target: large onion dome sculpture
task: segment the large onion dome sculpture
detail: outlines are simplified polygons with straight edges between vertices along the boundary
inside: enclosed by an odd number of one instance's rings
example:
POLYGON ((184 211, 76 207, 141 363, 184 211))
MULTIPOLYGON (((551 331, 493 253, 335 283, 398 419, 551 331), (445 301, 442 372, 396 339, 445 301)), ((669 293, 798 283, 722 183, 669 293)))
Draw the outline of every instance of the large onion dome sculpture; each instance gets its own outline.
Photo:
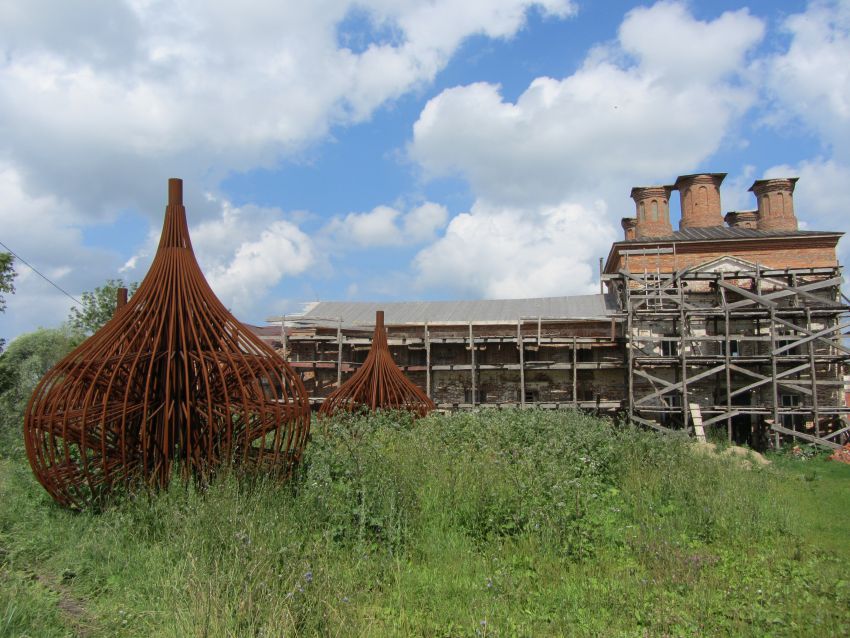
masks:
POLYGON ((418 386, 408 379, 395 363, 388 347, 383 311, 377 311, 374 333, 370 350, 362 366, 344 383, 327 397, 320 408, 320 416, 329 416, 338 411, 355 411, 365 406, 373 411, 380 409, 402 409, 410 411, 420 416, 424 416, 436 406, 418 386))
POLYGON ((182 196, 182 180, 171 178, 162 235, 149 272, 131 299, 117 309, 113 318, 46 374, 35 390, 26 410, 24 432, 27 454, 37 479, 58 503, 69 507, 84 508, 119 485, 143 481, 151 487, 166 487, 176 468, 182 477, 204 480, 217 468, 233 463, 285 476, 300 457, 309 432, 310 420, 309 402, 302 381, 280 357, 227 311, 208 285, 195 258, 190 240, 182 196))

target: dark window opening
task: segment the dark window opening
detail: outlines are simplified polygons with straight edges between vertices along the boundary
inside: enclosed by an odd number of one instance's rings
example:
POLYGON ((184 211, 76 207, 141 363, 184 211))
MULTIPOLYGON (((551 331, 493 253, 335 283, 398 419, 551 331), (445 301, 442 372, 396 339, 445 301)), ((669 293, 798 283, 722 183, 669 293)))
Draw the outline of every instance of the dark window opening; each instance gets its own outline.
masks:
MULTIPOLYGON (((736 357, 740 356, 740 341, 736 339, 730 339, 729 344, 729 357, 736 357)), ((726 342, 721 340, 720 345, 720 354, 725 357, 726 354, 726 342)))
POLYGON ((677 357, 679 353, 678 345, 678 341, 669 340, 665 340, 661 342, 661 352, 663 357, 677 357))

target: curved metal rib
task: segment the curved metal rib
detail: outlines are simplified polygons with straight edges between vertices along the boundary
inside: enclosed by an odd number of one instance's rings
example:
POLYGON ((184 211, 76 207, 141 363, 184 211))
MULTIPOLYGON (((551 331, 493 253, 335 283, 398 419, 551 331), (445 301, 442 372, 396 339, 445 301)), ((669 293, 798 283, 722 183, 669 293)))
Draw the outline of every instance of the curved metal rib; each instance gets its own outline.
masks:
POLYGON ((112 319, 46 374, 34 392, 26 410, 24 432, 27 454, 37 479, 58 503, 70 507, 85 507, 118 485, 141 479, 152 487, 167 487, 176 463, 183 477, 206 477, 217 468, 231 462, 262 468, 284 477, 299 459, 309 433, 310 415, 308 396, 300 379, 281 357, 232 316, 212 292, 193 254, 182 198, 182 179, 169 179, 169 200, 158 250, 145 279, 128 302, 120 305, 112 319))
POLYGON ((374 334, 369 354, 360 368, 344 383, 326 398, 319 412, 320 416, 329 416, 338 411, 354 411, 364 406, 374 411, 378 409, 401 409, 408 410, 422 417, 436 407, 419 387, 407 378, 394 362, 388 347, 383 311, 377 311, 374 334))

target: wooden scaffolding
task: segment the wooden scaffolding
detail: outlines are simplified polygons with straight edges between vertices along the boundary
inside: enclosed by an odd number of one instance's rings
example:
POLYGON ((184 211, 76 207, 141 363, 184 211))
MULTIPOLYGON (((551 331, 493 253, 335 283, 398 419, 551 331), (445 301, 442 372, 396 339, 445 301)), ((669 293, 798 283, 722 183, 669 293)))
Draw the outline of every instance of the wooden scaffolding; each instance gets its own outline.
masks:
POLYGON ((725 427, 728 440, 765 446, 771 433, 776 447, 783 435, 830 447, 839 447, 838 441, 847 436, 847 408, 844 404, 844 374, 850 352, 845 342, 849 301, 841 292, 842 276, 839 268, 766 269, 738 262, 737 269, 730 269, 730 264, 707 264, 666 273, 659 270, 636 273, 625 270, 607 277, 618 294, 624 319, 625 358, 629 419, 663 431, 686 428, 701 421, 703 428, 725 427))

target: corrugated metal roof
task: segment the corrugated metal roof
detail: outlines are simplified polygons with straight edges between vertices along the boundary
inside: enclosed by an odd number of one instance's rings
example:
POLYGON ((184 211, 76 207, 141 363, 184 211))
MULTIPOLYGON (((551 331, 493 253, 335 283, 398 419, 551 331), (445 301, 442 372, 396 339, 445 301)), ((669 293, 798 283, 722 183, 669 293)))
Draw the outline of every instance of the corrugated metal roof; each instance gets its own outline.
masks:
POLYGON ((525 299, 398 302, 318 302, 311 305, 300 319, 332 319, 341 318, 344 325, 373 325, 376 310, 384 310, 386 323, 390 325, 431 323, 504 322, 514 322, 520 318, 538 317, 549 318, 583 318, 604 319, 618 310, 616 296, 612 294, 584 295, 525 299))
POLYGON ((691 241, 725 239, 798 237, 805 236, 823 236, 843 234, 839 232, 796 230, 792 231, 769 231, 746 228, 737 228, 716 226, 714 227, 688 228, 676 231, 669 235, 657 237, 645 237, 637 239, 626 240, 618 243, 652 243, 662 241, 691 241))

